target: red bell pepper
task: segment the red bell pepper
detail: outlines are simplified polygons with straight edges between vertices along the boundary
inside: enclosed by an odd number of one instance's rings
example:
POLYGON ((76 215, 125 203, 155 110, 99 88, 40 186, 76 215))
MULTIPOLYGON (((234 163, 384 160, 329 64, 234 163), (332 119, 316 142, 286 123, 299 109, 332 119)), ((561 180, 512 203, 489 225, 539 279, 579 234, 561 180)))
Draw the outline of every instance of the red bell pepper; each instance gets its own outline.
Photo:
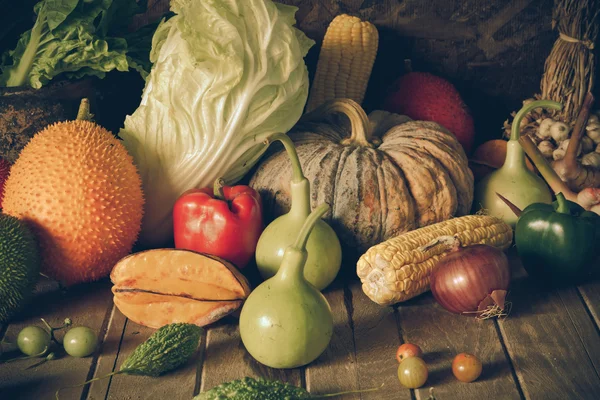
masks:
POLYGON ((222 186, 222 182, 218 181, 213 189, 207 188, 189 190, 181 195, 174 206, 173 213, 175 247, 179 249, 186 249, 220 257, 232 263, 240 269, 245 267, 253 256, 255 252, 258 240, 264 228, 262 217, 262 206, 259 194, 251 187, 242 185, 234 186, 222 186))

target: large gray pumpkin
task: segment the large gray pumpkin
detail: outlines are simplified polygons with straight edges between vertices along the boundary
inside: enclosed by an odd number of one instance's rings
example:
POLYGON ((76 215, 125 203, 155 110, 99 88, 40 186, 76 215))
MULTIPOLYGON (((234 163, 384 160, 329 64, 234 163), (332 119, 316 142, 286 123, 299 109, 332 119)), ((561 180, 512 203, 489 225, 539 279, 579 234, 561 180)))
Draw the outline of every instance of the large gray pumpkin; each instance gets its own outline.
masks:
MULTIPOLYGON (((289 134, 295 144, 302 168, 311 185, 311 208, 326 201, 332 208, 324 218, 335 229, 346 253, 361 253, 372 246, 404 232, 468 213, 473 200, 473 176, 468 166, 468 160, 461 146, 453 135, 437 123, 411 120, 407 117, 376 110, 367 117, 360 106, 352 100, 343 99, 329 102, 303 117, 300 122, 289 134), (334 113, 340 113, 348 117, 350 124, 333 123, 327 119, 334 113)), ((290 210, 291 161, 282 148, 264 158, 251 179, 250 184, 262 196, 267 222, 290 210)))

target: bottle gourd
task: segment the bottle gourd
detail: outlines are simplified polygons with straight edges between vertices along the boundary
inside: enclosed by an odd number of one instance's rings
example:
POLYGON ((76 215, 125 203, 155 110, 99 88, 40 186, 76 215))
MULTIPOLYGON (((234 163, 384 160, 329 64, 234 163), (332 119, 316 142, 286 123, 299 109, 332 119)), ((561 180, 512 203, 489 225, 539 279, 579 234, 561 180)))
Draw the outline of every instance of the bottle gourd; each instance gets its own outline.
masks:
POLYGON ((542 178, 528 169, 526 164, 524 151, 519 142, 521 121, 525 115, 535 108, 548 108, 558 110, 563 109, 560 103, 548 100, 539 100, 526 104, 516 115, 512 124, 511 137, 507 144, 506 158, 502 167, 484 178, 475 187, 474 211, 481 209, 485 210, 488 214, 501 219, 513 228, 516 226, 517 218, 507 205, 496 194, 500 194, 521 209, 533 203, 545 203, 550 204, 552 200, 552 195, 547 185, 542 178))
MULTIPOLYGON (((293 243, 298 232, 310 213, 310 183, 303 173, 297 153, 293 143, 287 135, 280 133, 270 137, 269 141, 279 140, 284 146, 292 164, 291 195, 291 207, 289 212, 275 219, 265 228, 258 241, 255 256, 258 269, 263 279, 268 279, 275 275, 282 263, 282 259, 285 249, 293 243)), ((304 270, 306 279, 321 291, 334 280, 340 270, 342 254, 340 242, 334 230, 324 221, 319 219, 316 223, 306 245, 308 256, 304 270)))
POLYGON ((309 235, 322 216, 330 207, 326 204, 322 204, 311 213, 302 226, 294 244, 285 250, 280 267, 275 275, 258 286, 250 295, 243 306, 240 317, 240 333, 242 341, 248 352, 259 362, 272 368, 296 368, 312 362, 326 349, 331 339, 333 328, 333 318, 330 306, 325 298, 318 289, 305 279, 304 270, 308 256, 306 248, 309 235))

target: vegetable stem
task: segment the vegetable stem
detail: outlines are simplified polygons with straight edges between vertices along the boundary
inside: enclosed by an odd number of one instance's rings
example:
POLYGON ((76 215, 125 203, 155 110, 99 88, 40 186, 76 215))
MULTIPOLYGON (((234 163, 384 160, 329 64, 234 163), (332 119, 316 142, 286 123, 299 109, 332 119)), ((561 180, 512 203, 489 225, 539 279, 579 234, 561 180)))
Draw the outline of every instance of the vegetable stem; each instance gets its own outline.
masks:
POLYGON ((292 141, 289 136, 284 133, 275 133, 266 140, 270 143, 273 141, 280 141, 284 146, 289 158, 292 165, 292 181, 297 183, 305 179, 296 149, 292 141))
POLYGON ((322 119, 327 116, 334 113, 342 113, 349 119, 351 126, 351 137, 342 139, 341 144, 346 145, 355 145, 373 148, 380 144, 380 140, 372 137, 373 131, 367 115, 360 105, 353 100, 349 99, 336 99, 324 103, 312 111, 304 115, 301 120, 309 121, 322 119))
POLYGON ((536 108, 548 108, 556 110, 562 110, 563 105, 557 102, 549 100, 540 100, 538 101, 534 101, 524 106, 515 116, 512 124, 510 140, 514 141, 518 141, 520 137, 520 125, 523 118, 532 110, 536 108))
POLYGON ((350 394, 354 394, 372 392, 380 390, 384 385, 383 383, 380 387, 374 388, 365 389, 361 390, 357 390, 347 391, 335 393, 320 395, 312 396, 316 399, 323 398, 335 397, 350 394))
POLYGON ((68 389, 80 387, 84 386, 90 383, 104 379, 115 375, 125 373, 122 371, 115 371, 100 377, 94 378, 80 384, 69 386, 62 387, 58 389, 55 393, 55 400, 59 400, 59 392, 63 390, 64 389, 68 389))
POLYGON ((561 192, 565 195, 568 200, 575 202, 577 195, 569 189, 565 182, 563 182, 555 171, 541 153, 531 138, 524 136, 519 139, 519 143, 547 183, 551 188, 555 194, 561 192))
POLYGON ((329 210, 329 204, 323 203, 314 209, 305 221, 301 229, 293 246, 296 249, 300 250, 305 249, 308 238, 317 221, 329 210))
POLYGON ((567 201, 565 197, 562 193, 557 193, 556 195, 558 206, 556 211, 562 214, 566 214, 571 215, 570 210, 567 204, 567 201))
MULTIPOLYGON (((22 56, 19 61, 16 69, 9 69, 9 76, 6 82, 6 87, 17 87, 24 86, 26 82, 36 57, 41 36, 43 26, 46 22, 46 17, 37 19, 30 33, 30 39, 22 56)), ((44 13, 44 10, 40 10, 39 14, 44 13)))
POLYGON ((216 198, 220 200, 225 200, 224 192, 223 188, 225 184, 225 182, 222 178, 218 178, 214 183, 213 188, 213 193, 215 197, 216 198))
POLYGON ((76 120, 83 121, 89 121, 93 118, 93 114, 90 113, 90 108, 89 99, 84 97, 81 101, 76 120))

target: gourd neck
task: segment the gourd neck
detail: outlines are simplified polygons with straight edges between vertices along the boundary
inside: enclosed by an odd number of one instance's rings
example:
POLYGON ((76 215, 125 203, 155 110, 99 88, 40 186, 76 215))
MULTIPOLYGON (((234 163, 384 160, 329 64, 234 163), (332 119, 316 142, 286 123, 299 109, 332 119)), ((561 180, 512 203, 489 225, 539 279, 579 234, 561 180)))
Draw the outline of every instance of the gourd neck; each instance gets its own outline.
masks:
POLYGON ((275 277, 283 281, 291 281, 295 282, 305 280, 304 275, 304 269, 308 254, 306 250, 306 245, 311 232, 318 221, 329 208, 328 204, 321 204, 306 218, 293 245, 287 247, 283 256, 281 265, 275 277))
POLYGON ((503 166, 500 170, 505 171, 510 170, 514 172, 519 171, 523 171, 528 172, 525 156, 525 152, 519 142, 521 125, 523 118, 531 111, 536 108, 548 108, 558 110, 562 109, 562 104, 551 100, 538 100, 527 104, 520 109, 515 116, 512 123, 510 140, 508 141, 507 146, 506 158, 503 166))
POLYGON ((378 139, 373 137, 373 128, 370 123, 368 116, 360 105, 353 100, 349 99, 335 99, 324 103, 320 106, 305 115, 302 119, 310 121, 315 120, 321 120, 332 114, 339 113, 343 114, 349 119, 351 127, 351 132, 350 137, 343 138, 340 143, 344 145, 355 146, 360 146, 372 148, 376 147, 382 142, 378 139))
POLYGON ((301 181, 306 178, 303 173, 301 165, 295 146, 289 136, 283 133, 276 133, 268 137, 267 142, 268 144, 274 141, 280 141, 283 145, 290 160, 292 168, 292 183, 301 181))
POLYGON ((310 213, 310 184, 307 178, 303 178, 301 181, 297 182, 292 181, 290 184, 291 188, 291 207, 289 213, 289 215, 296 219, 300 221, 304 221, 308 217, 310 213))
POLYGON ((307 218, 310 213, 310 183, 303 173, 301 165, 294 143, 289 136, 283 133, 275 133, 267 139, 268 145, 274 141, 278 141, 282 143, 284 147, 292 166, 292 178, 290 183, 291 195, 291 208, 289 214, 294 217, 303 220, 307 218))

